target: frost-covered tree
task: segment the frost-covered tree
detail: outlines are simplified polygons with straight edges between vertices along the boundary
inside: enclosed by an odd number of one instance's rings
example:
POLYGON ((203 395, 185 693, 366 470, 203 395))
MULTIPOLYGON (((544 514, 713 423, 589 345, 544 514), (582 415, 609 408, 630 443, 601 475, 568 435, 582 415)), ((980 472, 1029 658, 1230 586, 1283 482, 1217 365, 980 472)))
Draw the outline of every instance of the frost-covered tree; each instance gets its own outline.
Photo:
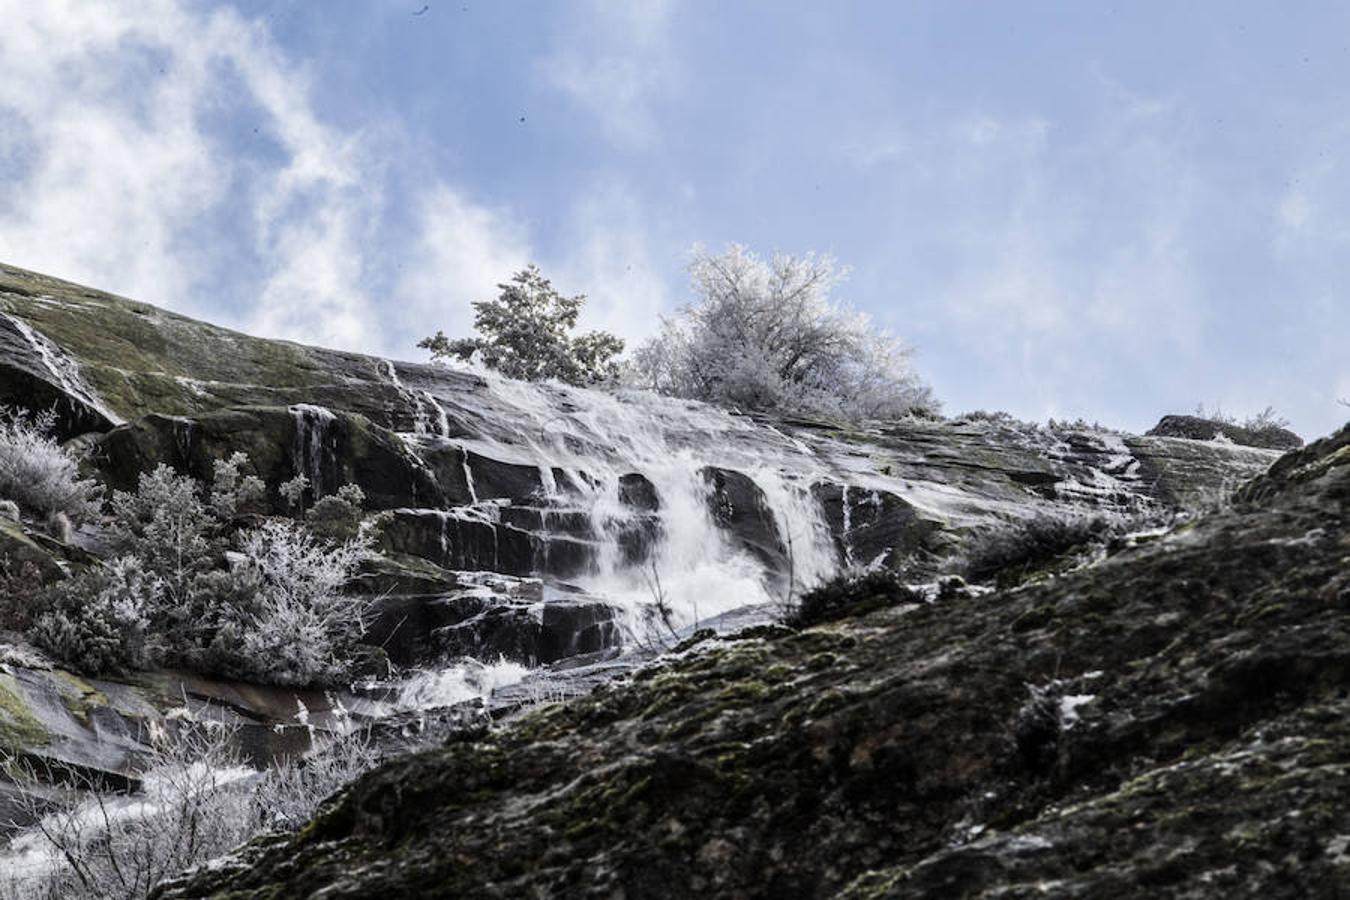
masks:
POLYGON ((234 584, 245 584, 248 601, 217 605, 220 618, 212 648, 218 665, 235 674, 279 684, 304 685, 331 681, 343 674, 342 650, 348 649, 363 631, 366 599, 345 590, 370 548, 365 540, 353 539, 336 544, 315 537, 294 522, 270 520, 244 534, 242 542, 242 560, 231 573, 234 584))
POLYGON ((50 412, 35 414, 0 407, 0 497, 13 502, 26 511, 43 516, 62 515, 75 524, 97 518, 100 511, 102 488, 96 481, 79 477, 78 460, 58 444, 52 432, 56 416, 50 412))
POLYGON ((135 492, 114 492, 106 534, 117 557, 58 584, 18 612, 32 618, 26 607, 37 610, 30 636, 48 651, 79 671, 100 674, 166 664, 274 683, 300 685, 337 681, 345 673, 348 652, 362 634, 366 598, 347 590, 370 545, 360 532, 362 493, 355 485, 346 485, 334 496, 320 498, 302 523, 268 518, 250 528, 266 492, 262 480, 248 473, 248 456, 238 453, 216 463, 209 485, 162 465, 141 475, 135 492))
POLYGON ((37 644, 84 671, 121 674, 145 667, 157 659, 151 631, 151 618, 162 605, 164 597, 163 583, 135 556, 122 556, 111 561, 107 566, 89 570, 53 588, 48 611, 40 615, 29 635, 37 644))
POLYGON ((699 250, 689 267, 695 300, 664 324, 660 333, 637 351, 630 369, 634 383, 663 393, 743 408, 834 415, 852 419, 888 418, 937 408, 930 390, 910 369, 908 350, 892 336, 872 328, 867 316, 830 299, 831 290, 846 276, 829 257, 779 255, 766 262, 737 244, 716 257, 699 250))
POLYGON ((466 360, 477 356, 483 363, 509 377, 524 380, 555 379, 575 385, 594 384, 615 378, 618 373, 616 358, 623 350, 623 341, 609 332, 595 331, 573 336, 586 296, 565 297, 559 294, 534 264, 529 266, 515 275, 509 283, 499 284, 501 292, 497 300, 474 302, 477 337, 450 339, 441 331, 419 342, 418 347, 430 350, 434 359, 456 358, 466 360))

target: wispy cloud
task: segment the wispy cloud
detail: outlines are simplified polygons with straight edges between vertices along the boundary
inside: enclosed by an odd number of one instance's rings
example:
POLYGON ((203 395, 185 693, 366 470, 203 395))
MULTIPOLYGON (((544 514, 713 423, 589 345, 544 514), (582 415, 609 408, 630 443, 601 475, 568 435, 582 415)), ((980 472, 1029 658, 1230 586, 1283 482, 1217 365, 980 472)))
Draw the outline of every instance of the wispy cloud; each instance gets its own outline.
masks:
POLYGON ((565 258, 555 261, 560 281, 588 295, 582 323, 586 328, 601 328, 617 334, 633 345, 656 330, 660 313, 669 306, 668 273, 661 269, 645 210, 633 196, 619 185, 611 184, 593 189, 573 212, 568 230, 575 237, 565 258))
POLYGON ((614 4, 590 0, 574 5, 569 19, 556 39, 557 49, 539 62, 539 71, 546 82, 564 94, 597 120, 609 139, 618 145, 648 145, 660 137, 660 124, 655 107, 678 85, 679 67, 668 37, 674 4, 664 0, 614 4))
MULTIPOLYGON (((280 49, 265 27, 226 7, 210 12, 177 0, 125 5, 0 0, 0 54, 6 70, 0 85, 0 259, 274 335, 353 349, 402 349, 407 335, 384 301, 395 292, 417 309, 428 283, 414 274, 398 280, 382 256, 401 243, 397 222, 385 205, 392 186, 379 152, 398 135, 345 132, 323 121, 311 97, 309 72, 280 49)), ((441 296, 457 297, 455 286, 481 290, 485 267, 524 258, 519 234, 433 176, 413 266, 435 270, 441 296)))
POLYGON ((527 238, 509 215, 474 204, 444 184, 421 199, 416 212, 415 231, 418 235, 409 266, 397 283, 398 325, 407 345, 440 329, 452 334, 467 334, 473 325, 472 301, 492 299, 498 295, 497 285, 531 261, 527 238))

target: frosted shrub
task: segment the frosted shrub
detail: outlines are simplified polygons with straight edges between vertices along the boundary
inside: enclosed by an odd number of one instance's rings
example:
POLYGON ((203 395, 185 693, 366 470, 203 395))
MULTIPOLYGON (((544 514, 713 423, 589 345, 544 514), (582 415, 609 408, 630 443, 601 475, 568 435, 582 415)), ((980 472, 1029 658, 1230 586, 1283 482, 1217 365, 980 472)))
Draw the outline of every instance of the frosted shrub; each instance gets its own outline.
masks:
POLYGON ((1027 519, 1004 523, 972 535, 967 544, 963 574, 976 581, 993 581, 1002 587, 1012 586, 1038 571, 1062 563, 1069 563, 1094 551, 1100 552, 1114 541, 1131 532, 1165 524, 1167 516, 1147 510, 1129 514, 1105 511, 1043 513, 1027 519))
POLYGON ((151 643, 151 618, 163 605, 163 584, 138 558, 124 556, 113 560, 107 566, 90 570, 52 589, 48 610, 38 617, 29 634, 34 642, 78 670, 93 673, 123 673, 144 668, 158 659, 158 649, 151 643))
POLYGON ((64 514, 74 524, 96 519, 99 514, 102 489, 95 481, 79 478, 77 460, 57 443, 50 433, 56 417, 51 413, 32 415, 10 409, 0 409, 0 497, 16 502, 20 508, 43 517, 56 513, 64 514))
POLYGON ((135 492, 116 492, 112 500, 109 533, 119 558, 106 568, 94 569, 50 590, 32 631, 35 640, 72 667, 94 675, 166 663, 265 682, 298 685, 337 680, 345 670, 343 655, 362 633, 365 599, 344 591, 368 549, 359 539, 361 491, 351 485, 311 509, 312 528, 285 520, 269 520, 249 531, 237 531, 238 519, 264 497, 262 481, 242 472, 248 458, 238 454, 217 463, 210 489, 164 465, 142 475, 135 492))
POLYGON ((279 486, 278 491, 287 509, 292 511, 297 517, 303 516, 304 508, 304 496, 309 487, 309 479, 303 474, 299 474, 279 486))
POLYGON ((314 815, 321 803, 360 775, 374 767, 378 760, 377 750, 368 733, 358 732, 335 738, 298 760, 289 760, 267 772, 261 792, 266 797, 265 820, 271 829, 292 829, 302 826, 314 815))
POLYGON ((248 579, 258 586, 251 605, 223 611, 227 632, 238 640, 233 649, 217 641, 216 652, 231 660, 238 674, 280 684, 303 685, 332 679, 344 669, 338 651, 349 646, 363 631, 364 598, 346 593, 345 589, 370 551, 365 541, 351 540, 335 545, 321 541, 291 522, 270 521, 247 533, 242 541, 242 557, 234 577, 248 579))
MULTIPOLYGON (((50 808, 48 800, 35 793, 20 793, 19 806, 37 825, 13 837, 9 850, 30 863, 0 872, 0 899, 8 900, 144 900, 163 881, 228 852, 262 832, 291 829, 308 820, 324 800, 375 764, 376 756, 366 734, 351 735, 330 742, 302 757, 282 759, 275 768, 259 773, 242 764, 235 750, 235 733, 226 727, 196 725, 173 736, 161 735, 138 793, 123 795, 105 793, 94 781, 72 774, 81 792, 76 800, 50 808)), ((21 791, 34 774, 19 782, 21 791)))
POLYGON ((364 493, 358 485, 348 484, 340 488, 337 493, 320 498, 305 516, 306 525, 312 533, 321 538, 338 543, 358 537, 362 518, 362 505, 365 499, 364 493))
POLYGON ((120 552, 132 554, 161 579, 171 602, 186 605, 194 578, 212 565, 215 547, 212 538, 219 525, 199 494, 199 484, 189 476, 177 474, 169 465, 161 464, 152 471, 141 475, 136 493, 115 491, 111 504, 112 519, 110 529, 114 544, 120 552))
POLYGON ((243 514, 260 511, 267 492, 264 483, 255 476, 242 474, 240 470, 248 461, 247 455, 237 451, 227 459, 215 461, 213 469, 213 479, 209 498, 210 508, 218 519, 228 522, 243 514))
POLYGON ((898 574, 889 570, 879 569, 862 572, 844 573, 806 592, 795 606, 787 611, 785 622, 793 627, 801 628, 843 618, 862 615, 875 610, 904 603, 921 601, 922 597, 904 583, 898 574))
POLYGON ((767 263, 736 244, 719 257, 699 252, 689 267, 696 300, 672 320, 664 321, 661 333, 638 350, 629 369, 633 383, 667 394, 750 409, 832 415, 852 419, 890 418, 915 413, 931 413, 937 408, 931 392, 910 369, 907 350, 893 337, 872 328, 867 317, 831 300, 830 293, 843 277, 830 258, 776 256, 767 263))

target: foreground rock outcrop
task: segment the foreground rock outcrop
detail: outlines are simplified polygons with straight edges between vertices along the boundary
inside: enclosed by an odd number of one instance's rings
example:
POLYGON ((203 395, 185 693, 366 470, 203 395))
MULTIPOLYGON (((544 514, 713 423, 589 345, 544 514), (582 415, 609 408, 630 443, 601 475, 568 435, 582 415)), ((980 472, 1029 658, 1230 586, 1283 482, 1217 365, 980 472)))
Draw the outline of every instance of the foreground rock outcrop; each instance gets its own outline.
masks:
POLYGON ((259 841, 233 860, 163 889, 160 897, 753 897, 1189 896, 1336 897, 1350 881, 1350 479, 1349 427, 1287 458, 1242 493, 1237 503, 1081 571, 1012 591, 905 605, 797 633, 777 627, 704 642, 626 682, 388 765, 353 785, 299 835, 259 841))

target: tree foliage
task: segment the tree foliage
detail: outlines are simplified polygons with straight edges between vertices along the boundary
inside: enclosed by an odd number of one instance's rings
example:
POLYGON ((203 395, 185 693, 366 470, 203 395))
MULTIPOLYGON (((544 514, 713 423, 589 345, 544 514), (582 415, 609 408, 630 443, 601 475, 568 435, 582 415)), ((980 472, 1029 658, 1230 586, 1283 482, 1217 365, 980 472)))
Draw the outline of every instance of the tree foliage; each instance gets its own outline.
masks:
POLYGON ((636 384, 667 394, 751 409, 835 415, 851 419, 886 418, 936 409, 931 392, 910 369, 907 349, 890 335, 872 328, 868 317, 831 300, 830 293, 845 275, 829 257, 778 255, 765 262, 741 246, 734 245, 717 257, 698 251, 689 268, 695 299, 635 354, 631 370, 636 384))
POLYGON ((609 332, 597 331, 573 335, 586 296, 563 297, 535 265, 531 265, 516 274, 509 283, 499 284, 501 292, 496 300, 474 302, 477 337, 450 339, 441 331, 419 342, 418 347, 430 350, 434 359, 477 359, 510 378, 529 380, 555 379, 574 385, 596 384, 617 377, 618 369, 615 359, 623 350, 623 341, 609 332))
POLYGON ((60 514, 77 524, 98 517, 102 487, 93 480, 79 477, 78 461, 51 435, 56 416, 50 412, 35 415, 11 409, 0 408, 0 497, 10 500, 27 512, 42 516, 60 514))
POLYGON ((74 668, 92 674, 114 673, 167 664, 271 683, 298 685, 336 682, 346 673, 343 656, 362 634, 365 599, 345 590, 369 551, 369 541, 360 534, 362 492, 353 485, 344 486, 336 495, 321 498, 303 523, 271 519, 255 524, 247 515, 265 496, 262 481, 241 471, 249 465, 246 455, 238 454, 216 463, 211 484, 205 485, 164 465, 141 475, 136 492, 115 492, 110 507, 108 537, 117 556, 53 587, 29 634, 38 644, 74 668))

